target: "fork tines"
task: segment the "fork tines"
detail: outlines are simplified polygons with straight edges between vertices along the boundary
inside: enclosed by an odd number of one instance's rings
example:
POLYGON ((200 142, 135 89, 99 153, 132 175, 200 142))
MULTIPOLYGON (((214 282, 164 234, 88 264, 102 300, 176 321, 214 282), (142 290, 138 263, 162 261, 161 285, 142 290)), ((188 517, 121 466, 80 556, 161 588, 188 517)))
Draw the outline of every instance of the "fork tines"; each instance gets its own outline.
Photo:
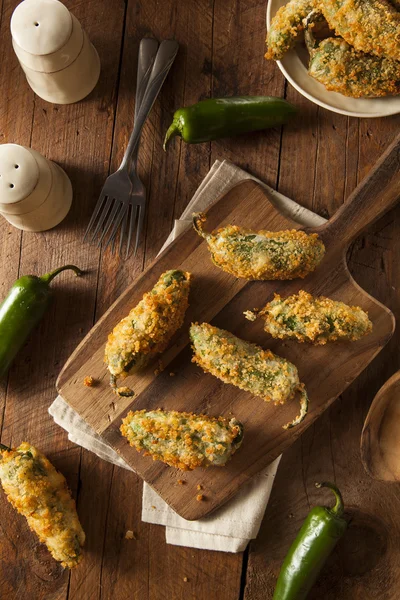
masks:
POLYGON ((99 248, 104 242, 104 249, 111 245, 112 252, 115 252, 118 231, 120 235, 119 242, 119 254, 121 255, 125 237, 127 239, 126 246, 125 258, 128 257, 134 230, 136 229, 134 255, 136 255, 139 242, 139 235, 143 225, 144 211, 142 206, 124 202, 120 200, 104 195, 101 195, 97 203, 85 233, 83 240, 87 240, 91 243, 96 243, 99 248))

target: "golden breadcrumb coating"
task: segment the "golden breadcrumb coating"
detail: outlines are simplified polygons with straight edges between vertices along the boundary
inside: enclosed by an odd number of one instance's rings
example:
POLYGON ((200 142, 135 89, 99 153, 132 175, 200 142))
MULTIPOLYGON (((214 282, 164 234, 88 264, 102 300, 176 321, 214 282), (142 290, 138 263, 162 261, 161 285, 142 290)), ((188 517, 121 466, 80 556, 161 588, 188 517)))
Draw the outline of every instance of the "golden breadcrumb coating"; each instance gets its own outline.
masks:
MULTIPOLYGON (((130 311, 129 315, 120 321, 108 338, 105 350, 105 361, 111 374, 111 384, 115 387, 117 378, 125 376, 145 366, 153 357, 166 349, 173 335, 182 325, 188 304, 191 274, 178 270, 171 270, 162 274, 154 288, 149 292, 145 294, 139 304, 130 311)), ((116 391, 122 395, 132 395, 130 388, 120 388, 116 391)))
POLYGON ((391 58, 376 56, 357 51, 340 37, 330 37, 321 41, 315 40, 312 31, 313 24, 312 19, 319 17, 312 14, 306 20, 305 41, 310 54, 309 69, 309 75, 324 85, 328 91, 333 91, 354 98, 373 98, 400 95, 400 62, 391 58))
POLYGON ((357 306, 349 306, 342 302, 333 300, 323 296, 315 297, 302 290, 297 294, 290 296, 285 299, 276 294, 273 300, 264 307, 258 314, 264 321, 264 329, 275 338, 284 339, 294 339, 299 342, 310 342, 316 345, 322 345, 334 341, 355 341, 372 331, 372 325, 367 313, 357 306))
POLYGON ((224 330, 212 326, 206 323, 200 324, 194 323, 190 329, 190 336, 192 341, 194 353, 193 362, 197 363, 203 370, 217 377, 224 382, 232 384, 257 396, 268 402, 272 401, 276 404, 283 404, 293 398, 298 390, 301 397, 301 414, 292 422, 284 427, 291 427, 299 423, 305 418, 308 408, 308 400, 304 385, 300 383, 297 368, 287 360, 276 355, 254 344, 245 341, 224 330))
POLYGON ((330 28, 335 31, 336 35, 341 37, 358 51, 379 56, 384 56, 400 61, 400 13, 386 0, 320 0, 317 7, 323 14, 327 21, 330 28))
POLYGON ((120 428, 121 432, 128 440, 130 445, 139 451, 144 450, 144 455, 151 455, 154 460, 159 460, 170 466, 183 470, 192 470, 199 467, 218 466, 223 466, 240 446, 243 438, 243 425, 235 419, 228 420, 222 417, 214 418, 201 414, 197 415, 192 413, 159 410, 149 411, 142 410, 134 412, 129 412, 120 428))
POLYGON ((75 502, 71 495, 64 477, 38 449, 24 441, 18 448, 0 451, 0 480, 8 500, 18 512, 25 517, 31 530, 35 532, 41 542, 45 544, 54 558, 61 562, 62 566, 71 568, 77 565, 82 559, 82 549, 85 539, 85 535, 80 523, 76 510, 75 502))
POLYGON ((230 225, 209 233, 203 232, 203 224, 206 219, 202 213, 193 215, 194 226, 198 234, 206 240, 215 265, 237 277, 252 280, 288 280, 298 278, 303 278, 315 269, 324 256, 325 248, 323 243, 316 234, 309 234, 296 230, 273 232, 262 230, 257 232, 230 225))
POLYGON ((291 0, 279 9, 273 18, 267 36, 267 45, 268 49, 265 58, 272 60, 280 60, 286 52, 292 48, 299 37, 304 28, 303 23, 303 19, 312 11, 316 4, 316 0, 291 0))

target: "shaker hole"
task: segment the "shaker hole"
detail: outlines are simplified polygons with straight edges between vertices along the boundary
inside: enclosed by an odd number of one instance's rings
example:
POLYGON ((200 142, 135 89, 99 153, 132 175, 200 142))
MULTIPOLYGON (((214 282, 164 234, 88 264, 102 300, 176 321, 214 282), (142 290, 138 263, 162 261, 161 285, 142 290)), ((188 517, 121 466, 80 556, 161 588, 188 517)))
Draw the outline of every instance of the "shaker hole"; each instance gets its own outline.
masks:
POLYGON ((15 169, 18 169, 19 167, 19 166, 17 163, 15 166, 15 169))
POLYGON ((34 22, 34 24, 37 28, 39 25, 39 23, 38 22, 34 22))
POLYGON ((14 188, 14 184, 9 184, 10 189, 11 188, 14 188))

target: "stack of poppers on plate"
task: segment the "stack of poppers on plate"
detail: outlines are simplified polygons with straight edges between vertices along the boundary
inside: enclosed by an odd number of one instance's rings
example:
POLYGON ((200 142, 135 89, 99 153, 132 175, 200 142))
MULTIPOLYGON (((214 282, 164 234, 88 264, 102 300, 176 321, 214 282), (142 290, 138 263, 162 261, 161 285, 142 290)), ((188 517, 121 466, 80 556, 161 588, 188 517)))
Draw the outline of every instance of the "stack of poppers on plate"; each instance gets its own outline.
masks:
POLYGON ((400 95, 400 4, 397 0, 312 0, 290 0, 287 4, 280 8, 272 20, 267 39, 268 48, 266 58, 279 61, 295 44, 303 33, 309 56, 309 75, 324 85, 328 91, 334 91, 353 98, 373 98, 400 95))

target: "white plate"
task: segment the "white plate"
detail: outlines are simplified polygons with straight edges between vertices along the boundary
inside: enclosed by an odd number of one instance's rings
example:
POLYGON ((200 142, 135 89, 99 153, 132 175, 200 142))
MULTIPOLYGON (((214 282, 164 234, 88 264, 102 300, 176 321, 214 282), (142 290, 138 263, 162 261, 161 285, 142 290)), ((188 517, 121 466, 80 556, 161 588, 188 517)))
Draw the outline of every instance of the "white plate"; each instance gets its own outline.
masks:
MULTIPOLYGON (((303 44, 298 43, 294 49, 285 54, 282 60, 277 62, 279 68, 286 78, 296 90, 311 101, 333 112, 355 117, 382 117, 400 113, 400 97, 396 97, 372 99, 359 99, 349 98, 338 93, 327 91, 323 85, 309 76, 307 70, 308 54, 303 44)), ((269 0, 267 10, 267 26, 269 30, 271 20, 279 8, 288 2, 285 0, 269 0)))

